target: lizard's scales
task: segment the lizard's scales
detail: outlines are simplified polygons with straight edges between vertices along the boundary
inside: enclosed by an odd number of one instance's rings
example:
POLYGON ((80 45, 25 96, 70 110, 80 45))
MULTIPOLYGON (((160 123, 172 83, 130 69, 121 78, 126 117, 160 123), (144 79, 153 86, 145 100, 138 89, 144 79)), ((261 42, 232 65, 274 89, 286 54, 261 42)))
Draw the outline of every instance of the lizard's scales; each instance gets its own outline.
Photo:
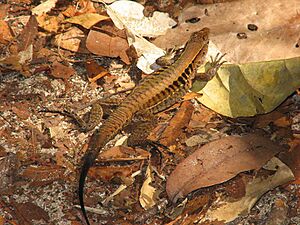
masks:
POLYGON ((134 89, 111 115, 103 123, 99 130, 95 131, 89 142, 89 146, 83 158, 83 164, 81 171, 79 182, 79 190, 78 190, 81 209, 87 224, 90 224, 88 220, 84 206, 83 195, 85 180, 89 169, 93 164, 95 160, 107 142, 114 138, 116 134, 120 132, 126 124, 128 124, 136 113, 146 111, 153 113, 156 113, 169 107, 178 101, 186 92, 191 87, 197 65, 202 63, 207 52, 209 28, 204 28, 201 30, 193 33, 187 43, 183 52, 176 62, 175 62, 170 66, 154 75, 150 75, 143 79, 141 83, 134 89))

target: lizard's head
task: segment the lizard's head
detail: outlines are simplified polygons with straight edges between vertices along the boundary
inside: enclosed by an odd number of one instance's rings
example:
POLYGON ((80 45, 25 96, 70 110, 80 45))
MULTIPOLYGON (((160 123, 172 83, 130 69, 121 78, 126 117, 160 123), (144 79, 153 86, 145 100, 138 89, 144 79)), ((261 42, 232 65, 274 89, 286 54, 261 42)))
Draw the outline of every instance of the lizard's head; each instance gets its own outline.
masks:
POLYGON ((206 27, 198 31, 192 33, 190 38, 189 41, 190 42, 195 42, 208 43, 209 39, 209 32, 210 32, 209 28, 206 27))

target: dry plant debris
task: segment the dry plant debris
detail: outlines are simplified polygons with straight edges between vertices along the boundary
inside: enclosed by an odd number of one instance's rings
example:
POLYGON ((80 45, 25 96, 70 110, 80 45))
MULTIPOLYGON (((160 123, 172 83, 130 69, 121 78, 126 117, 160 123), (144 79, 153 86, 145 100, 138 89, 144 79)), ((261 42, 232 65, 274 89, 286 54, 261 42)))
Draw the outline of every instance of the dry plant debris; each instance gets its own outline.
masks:
MULTIPOLYGON (((215 81, 206 86, 202 97, 194 93, 189 94, 184 101, 159 114, 159 122, 150 135, 150 139, 168 147, 133 148, 113 145, 126 141, 127 133, 122 133, 109 143, 105 152, 99 156, 97 164, 91 169, 86 187, 86 206, 93 224, 199 224, 203 225, 220 224, 234 225, 239 224, 300 224, 300 109, 299 84, 299 24, 297 14, 299 7, 297 0, 292 0, 284 4, 280 0, 266 1, 251 0, 165 1, 136 1, 47 0, 42 2, 31 0, 3 0, 0 5, 0 216, 0 224, 39 224, 78 225, 84 222, 78 207, 77 190, 78 170, 91 133, 82 133, 72 119, 55 113, 45 112, 45 109, 75 112, 80 115, 85 115, 91 103, 109 96, 121 101, 143 75, 135 73, 130 78, 131 71, 137 71, 136 65, 146 73, 152 72, 151 64, 169 48, 181 46, 188 38, 190 33, 205 26, 212 29, 210 55, 215 56, 217 52, 227 53, 226 60, 234 64, 223 67, 215 81), (194 97, 210 102, 215 112, 195 101, 194 97), (253 105, 245 104, 247 98, 256 100, 253 105), (254 91, 243 95, 239 93, 248 89, 254 91), (133 5, 138 10, 124 10, 133 5), (249 117, 230 118, 222 115, 233 117, 253 115, 249 117), (194 162, 202 162, 201 168, 194 162)), ((103 105, 104 120, 113 109, 103 105)))

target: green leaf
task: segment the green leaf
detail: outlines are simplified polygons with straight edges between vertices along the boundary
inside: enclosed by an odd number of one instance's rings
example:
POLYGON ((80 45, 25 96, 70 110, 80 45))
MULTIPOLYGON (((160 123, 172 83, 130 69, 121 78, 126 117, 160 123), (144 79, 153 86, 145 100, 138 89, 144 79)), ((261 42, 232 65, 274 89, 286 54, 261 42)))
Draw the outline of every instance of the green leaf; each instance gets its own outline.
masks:
POLYGON ((279 60, 263 62, 259 62, 236 65, 231 64, 222 66, 219 70, 217 75, 203 87, 203 82, 196 81, 193 86, 192 91, 194 91, 204 95, 196 99, 202 103, 202 104, 223 115, 231 117, 251 116, 270 112, 280 104, 300 86, 300 57, 283 60, 279 60))

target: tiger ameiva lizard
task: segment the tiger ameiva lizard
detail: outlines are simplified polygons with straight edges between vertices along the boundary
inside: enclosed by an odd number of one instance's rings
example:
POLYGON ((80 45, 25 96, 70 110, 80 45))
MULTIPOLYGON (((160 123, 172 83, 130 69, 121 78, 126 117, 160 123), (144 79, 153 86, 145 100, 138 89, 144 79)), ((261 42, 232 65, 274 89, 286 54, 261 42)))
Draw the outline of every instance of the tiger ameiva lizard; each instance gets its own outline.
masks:
MULTIPOLYGON (((78 191, 81 209, 87 224, 90 225, 84 205, 84 185, 89 169, 94 163, 99 153, 103 152, 103 147, 112 139, 138 114, 155 114, 164 110, 181 100, 181 99, 191 87, 196 74, 196 70, 199 65, 204 63, 205 57, 207 53, 209 40, 209 28, 203 28, 202 30, 192 33, 192 34, 179 58, 171 65, 163 68, 156 72, 144 78, 112 113, 103 123, 101 127, 94 132, 89 142, 88 148, 83 158, 83 163, 81 170, 79 181, 79 187, 78 191)), ((211 72, 215 74, 218 69, 223 63, 221 60, 222 56, 214 62, 211 72)))

